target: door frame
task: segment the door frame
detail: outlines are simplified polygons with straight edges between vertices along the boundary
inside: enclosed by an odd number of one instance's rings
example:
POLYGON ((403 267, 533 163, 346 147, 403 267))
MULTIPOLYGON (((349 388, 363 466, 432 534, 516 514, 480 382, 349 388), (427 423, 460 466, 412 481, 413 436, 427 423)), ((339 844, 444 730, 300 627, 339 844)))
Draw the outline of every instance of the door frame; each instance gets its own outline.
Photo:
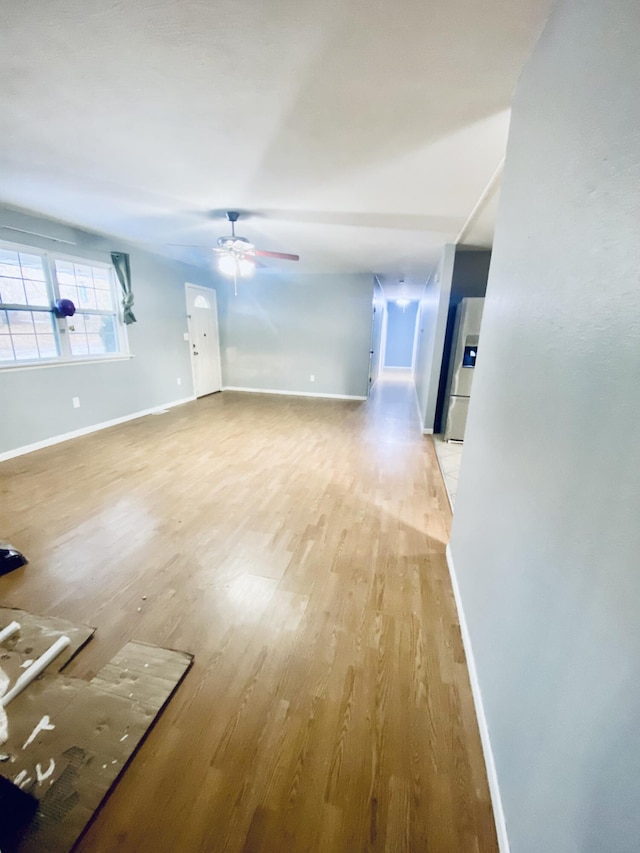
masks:
MULTIPOLYGON (((220 369, 220 386, 219 391, 222 391, 222 367, 220 345, 219 323, 217 301, 217 294, 215 289, 196 284, 189 282, 185 282, 185 303, 188 333, 190 362, 191 366, 193 394, 198 399, 197 395, 193 349, 191 319, 188 294, 189 294, 189 288, 200 292, 213 302, 215 309, 215 346, 217 350, 218 358, 218 362, 220 369)), ((219 393, 216 391, 208 393, 219 393)))
POLYGON ((386 328, 386 323, 387 303, 383 295, 377 303, 376 293, 374 288, 372 307, 371 331, 369 355, 368 390, 367 394, 368 396, 379 379, 382 369, 382 354, 384 346, 384 336, 386 328), (374 347, 374 335, 376 323, 376 315, 379 310, 380 314, 380 333, 377 344, 377 351, 374 347), (372 373, 375 373, 376 378, 373 383, 371 380, 372 373))

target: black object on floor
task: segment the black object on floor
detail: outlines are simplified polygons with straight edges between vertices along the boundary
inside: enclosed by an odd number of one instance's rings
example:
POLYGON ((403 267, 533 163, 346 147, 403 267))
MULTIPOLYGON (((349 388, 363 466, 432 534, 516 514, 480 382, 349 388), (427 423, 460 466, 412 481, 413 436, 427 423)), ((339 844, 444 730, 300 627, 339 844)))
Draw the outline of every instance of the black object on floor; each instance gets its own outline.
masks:
POLYGON ((6 778, 0 775, 0 849, 5 853, 11 853, 18 849, 22 833, 33 818, 38 808, 38 802, 36 798, 20 789, 6 778))
POLYGON ((0 542, 0 575, 6 574, 26 564, 28 561, 24 555, 8 543, 0 542))

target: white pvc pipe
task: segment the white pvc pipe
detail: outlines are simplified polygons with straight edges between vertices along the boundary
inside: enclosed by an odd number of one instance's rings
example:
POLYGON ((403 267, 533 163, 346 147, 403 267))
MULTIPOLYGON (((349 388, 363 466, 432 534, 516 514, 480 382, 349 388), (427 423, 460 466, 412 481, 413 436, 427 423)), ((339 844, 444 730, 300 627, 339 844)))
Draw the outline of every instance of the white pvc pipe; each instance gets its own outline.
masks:
POLYGON ((19 676, 14 685, 0 700, 0 704, 5 707, 18 695, 66 648, 70 645, 71 641, 69 637, 65 636, 61 636, 27 669, 19 676))
POLYGON ((10 638, 14 634, 19 631, 21 627, 19 623, 13 620, 9 625, 0 631, 0 643, 10 638))

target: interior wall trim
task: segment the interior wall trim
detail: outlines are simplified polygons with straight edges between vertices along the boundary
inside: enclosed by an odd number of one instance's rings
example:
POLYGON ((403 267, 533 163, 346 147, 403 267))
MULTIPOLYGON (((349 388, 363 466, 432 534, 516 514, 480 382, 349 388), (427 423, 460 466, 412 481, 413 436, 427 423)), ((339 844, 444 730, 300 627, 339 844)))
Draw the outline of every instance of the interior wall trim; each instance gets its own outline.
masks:
POLYGON ((499 786, 498 779, 482 697, 474 655, 452 556, 449 544, 446 548, 446 558, 456 604, 471 687, 484 756, 487 775, 491 798, 499 849, 500 853, 510 853, 506 823, 499 786))
POLYGON ((426 430, 424 430, 423 425, 424 421, 420 406, 415 379, 415 371, 412 376, 413 394, 416 407, 418 417, 418 421, 423 434, 428 434, 426 430))
POLYGON ((347 395, 326 393, 269 389, 235 386, 223 386, 222 391, 233 391, 288 396, 297 396, 319 398, 364 401, 368 398, 365 396, 347 395))
MULTIPOLYGON (((450 508, 452 513, 454 512, 454 505, 449 490, 446 479, 442 461, 438 453, 435 441, 436 440, 432 439, 432 444, 445 491, 446 492, 450 508)), ((451 575, 451 566, 449 566, 450 573, 451 575)), ((447 559, 449 559, 449 555, 447 553, 447 559)))
POLYGON ((191 396, 177 400, 110 420, 87 426, 83 428, 48 438, 47 439, 0 453, 0 462, 79 437, 136 419, 195 400, 195 396, 191 396))

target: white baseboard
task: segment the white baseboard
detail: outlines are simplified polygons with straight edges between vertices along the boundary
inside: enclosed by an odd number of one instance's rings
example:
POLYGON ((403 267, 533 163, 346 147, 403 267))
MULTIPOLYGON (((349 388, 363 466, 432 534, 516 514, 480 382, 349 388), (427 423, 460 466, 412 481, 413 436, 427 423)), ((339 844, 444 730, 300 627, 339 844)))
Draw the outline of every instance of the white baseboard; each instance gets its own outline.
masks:
POLYGON ((426 435, 432 435, 435 433, 434 432, 433 428, 427 428, 423 429, 423 434, 426 435))
POLYGON ((295 391, 268 389, 234 386, 223 386, 222 391, 232 391, 287 396, 297 396, 319 398, 349 400, 364 401, 368 398, 364 396, 345 395, 337 394, 295 391))
POLYGON ((175 407, 195 400, 194 395, 148 409, 140 411, 118 418, 95 424, 76 430, 49 438, 42 441, 19 447, 6 452, 0 453, 0 462, 79 437, 149 415, 162 410, 175 407))
POLYGON ((446 557, 456 604, 474 703, 483 750, 493 810, 497 836, 500 853, 510 853, 506 824, 497 774, 481 692, 476 665, 457 578, 449 545, 446 546, 446 557))

